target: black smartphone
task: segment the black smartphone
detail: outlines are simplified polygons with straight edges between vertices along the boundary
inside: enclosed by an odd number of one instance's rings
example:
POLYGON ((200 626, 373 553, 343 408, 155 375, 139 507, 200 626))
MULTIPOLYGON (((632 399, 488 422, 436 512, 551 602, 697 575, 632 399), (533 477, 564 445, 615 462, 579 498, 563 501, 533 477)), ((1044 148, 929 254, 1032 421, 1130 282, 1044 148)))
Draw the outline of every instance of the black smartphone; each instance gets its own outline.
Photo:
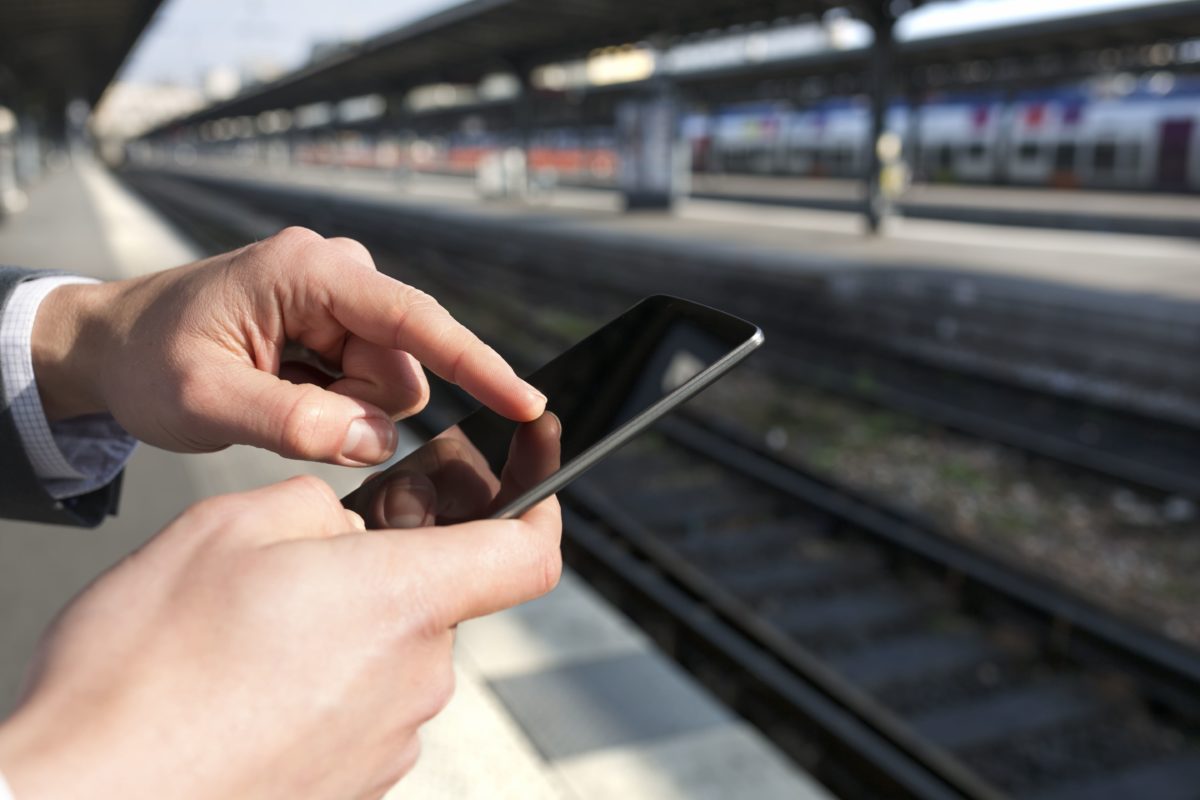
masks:
POLYGON ((533 422, 515 423, 485 408, 478 409, 369 480, 342 500, 344 506, 359 513, 370 528, 389 527, 389 509, 419 493, 430 512, 422 524, 450 524, 475 519, 516 517, 567 484, 679 404, 714 381, 764 342, 761 330, 745 320, 690 301, 662 295, 646 298, 525 378, 548 397, 547 413, 533 422))

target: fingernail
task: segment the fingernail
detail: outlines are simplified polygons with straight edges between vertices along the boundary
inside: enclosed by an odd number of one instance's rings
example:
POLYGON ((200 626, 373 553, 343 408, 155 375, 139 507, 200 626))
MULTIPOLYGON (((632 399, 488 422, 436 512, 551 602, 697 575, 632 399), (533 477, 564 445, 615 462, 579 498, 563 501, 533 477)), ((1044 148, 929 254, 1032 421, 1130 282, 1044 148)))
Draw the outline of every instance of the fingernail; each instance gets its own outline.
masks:
POLYGON ((535 401, 544 404, 548 403, 548 398, 541 392, 531 386, 530 385, 528 392, 529 397, 535 401))
POLYGON ((341 454, 344 458, 363 464, 377 463, 388 457, 393 451, 396 437, 395 426, 391 421, 372 417, 357 419, 351 422, 344 440, 341 454))
POLYGON ((430 486, 420 483, 410 483, 406 481, 400 481, 389 484, 386 490, 383 505, 384 518, 390 528, 414 528, 432 524, 432 511, 435 498, 430 486))

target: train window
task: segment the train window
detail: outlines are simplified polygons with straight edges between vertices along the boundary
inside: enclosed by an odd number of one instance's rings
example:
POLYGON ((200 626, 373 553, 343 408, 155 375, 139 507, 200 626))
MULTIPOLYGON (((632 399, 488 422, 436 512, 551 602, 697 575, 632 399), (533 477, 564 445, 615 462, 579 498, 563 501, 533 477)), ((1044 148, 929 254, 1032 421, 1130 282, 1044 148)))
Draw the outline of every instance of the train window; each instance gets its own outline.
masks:
POLYGON ((1058 171, 1069 171, 1073 170, 1075 166, 1076 150, 1076 145, 1071 142, 1060 142, 1057 147, 1055 155, 1055 169, 1058 171))
POLYGON ((1103 171, 1110 172, 1115 170, 1117 150, 1115 142, 1110 140, 1097 142, 1094 146, 1093 153, 1093 168, 1098 171, 1103 171))
POLYGON ((1039 143, 1030 141, 1026 141, 1021 143, 1018 148, 1018 158, 1023 161, 1028 161, 1035 160, 1039 155, 1041 149, 1039 143))
POLYGON ((985 157, 986 153, 986 147, 984 143, 980 142, 975 142, 970 145, 967 150, 968 157, 974 160, 979 160, 985 157))

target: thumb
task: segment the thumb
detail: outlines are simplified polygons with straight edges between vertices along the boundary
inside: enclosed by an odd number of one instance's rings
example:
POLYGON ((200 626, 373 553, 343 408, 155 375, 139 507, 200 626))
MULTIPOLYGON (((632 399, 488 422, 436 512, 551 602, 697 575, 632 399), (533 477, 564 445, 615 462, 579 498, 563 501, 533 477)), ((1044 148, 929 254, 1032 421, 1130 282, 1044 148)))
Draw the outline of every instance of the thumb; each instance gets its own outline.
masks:
POLYGON ((387 459, 394 451, 397 438, 394 423, 381 409, 364 401, 333 392, 312 384, 294 384, 257 369, 240 369, 216 396, 216 407, 203 409, 204 438, 224 444, 247 444, 267 449, 286 457, 353 466, 375 464, 387 459))

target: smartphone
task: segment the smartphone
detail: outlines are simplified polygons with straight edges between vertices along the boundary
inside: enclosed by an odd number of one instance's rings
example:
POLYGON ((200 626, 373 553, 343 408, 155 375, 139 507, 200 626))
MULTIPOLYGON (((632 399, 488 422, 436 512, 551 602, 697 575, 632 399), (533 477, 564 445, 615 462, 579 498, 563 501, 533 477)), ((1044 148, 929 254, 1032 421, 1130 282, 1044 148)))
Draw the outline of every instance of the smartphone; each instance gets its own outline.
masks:
POLYGON ((395 527, 396 509, 411 508, 416 497, 428 513, 420 524, 449 524, 477 519, 516 517, 563 487, 676 406, 700 392, 764 342, 762 331, 747 321, 700 304, 662 294, 646 298, 525 378, 548 398, 547 412, 534 422, 516 423, 481 407, 372 478, 342 500, 344 506, 359 513, 370 528, 395 527))

